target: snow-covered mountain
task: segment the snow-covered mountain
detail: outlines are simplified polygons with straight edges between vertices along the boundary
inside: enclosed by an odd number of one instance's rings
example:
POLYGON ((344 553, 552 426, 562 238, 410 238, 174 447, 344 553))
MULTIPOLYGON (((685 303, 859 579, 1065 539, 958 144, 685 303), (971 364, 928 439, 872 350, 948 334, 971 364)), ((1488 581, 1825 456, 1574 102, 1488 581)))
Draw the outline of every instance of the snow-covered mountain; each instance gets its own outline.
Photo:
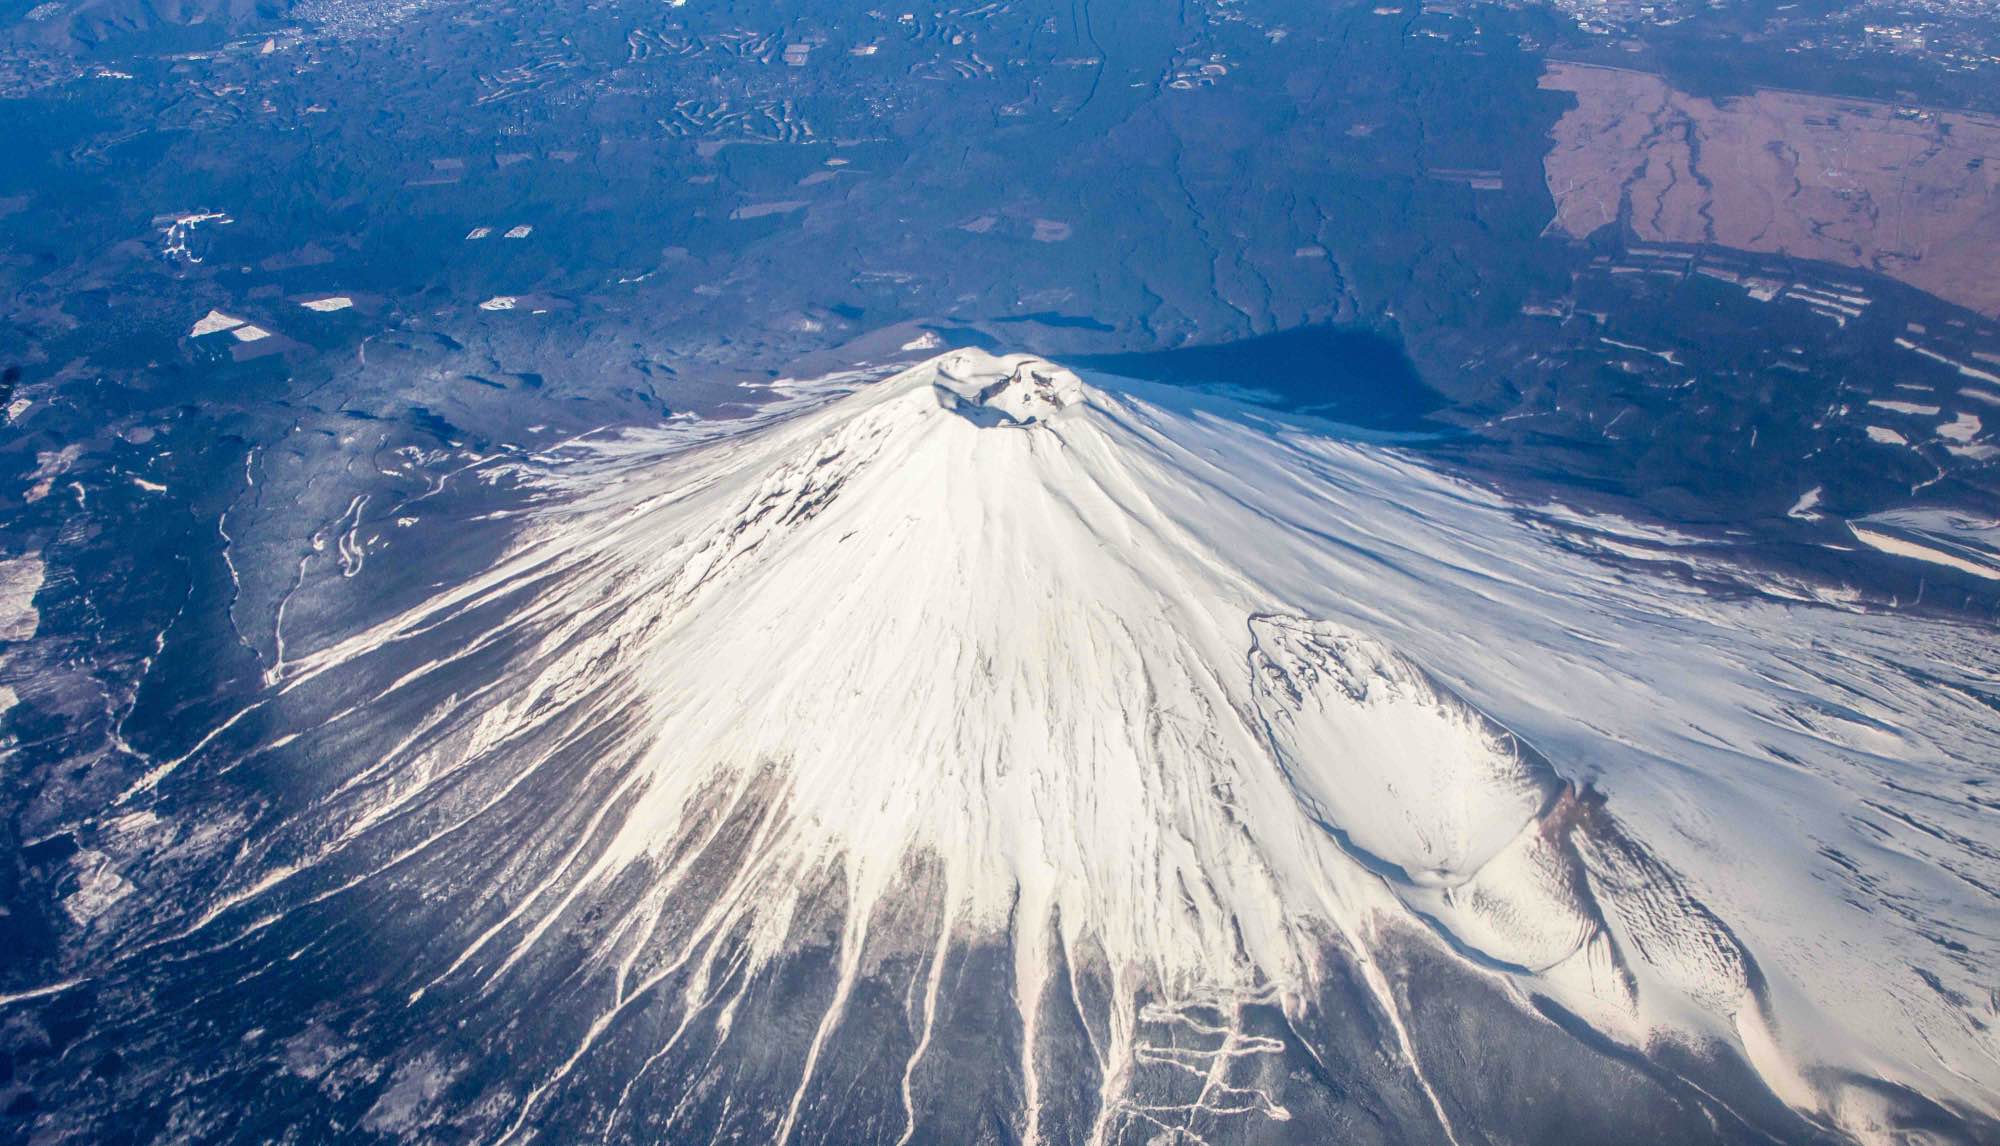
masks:
POLYGON ((367 631, 291 656, 261 701, 125 793, 102 846, 137 882, 171 868, 188 823, 235 822, 243 840, 223 872, 93 975, 134 983, 131 1024, 164 1030, 200 1011, 222 1036, 185 1093, 269 1067, 311 1093, 331 1125, 481 1139, 838 1142, 1511 1142, 1992 1139, 2000 1109, 2000 832, 1993 819, 2000 727, 1992 633, 1761 597, 1723 599, 1671 573, 1672 534, 1500 500, 1388 448, 1184 392, 1079 377, 1041 359, 963 351, 739 432, 629 436, 545 458, 533 523, 504 562, 367 631), (310 999, 311 1023, 270 1046, 272 1019, 212 1015, 216 985, 280 975, 310 999), (283 794, 242 812, 242 776, 283 794))

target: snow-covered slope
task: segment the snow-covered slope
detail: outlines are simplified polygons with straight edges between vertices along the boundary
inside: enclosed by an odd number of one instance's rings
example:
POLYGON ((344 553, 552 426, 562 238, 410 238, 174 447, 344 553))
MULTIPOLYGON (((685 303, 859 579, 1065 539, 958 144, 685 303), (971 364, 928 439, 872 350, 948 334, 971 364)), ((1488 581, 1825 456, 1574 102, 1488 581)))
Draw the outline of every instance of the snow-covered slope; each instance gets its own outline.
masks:
POLYGON ((381 915, 425 936, 395 989, 453 1031, 507 998, 509 1066, 464 1101, 496 1133, 839 1141, 1376 1139, 1474 1142, 1573 1133, 1583 1108, 1641 1138, 1984 1133, 1999 1110, 1999 836, 1992 813, 2000 739, 1991 633, 1758 600, 1727 600, 1603 553, 1625 525, 1517 509, 1397 453, 1171 390, 1084 381, 1046 361, 961 350, 850 395, 735 435, 621 439, 547 460, 537 519, 508 561, 391 622, 292 659, 259 710, 125 796, 135 806, 259 754, 299 760, 297 805, 189 915, 180 936, 249 935, 334 899, 384 887, 381 915), (1548 1049, 1559 1042, 1606 1064, 1603 1084, 1548 1049))

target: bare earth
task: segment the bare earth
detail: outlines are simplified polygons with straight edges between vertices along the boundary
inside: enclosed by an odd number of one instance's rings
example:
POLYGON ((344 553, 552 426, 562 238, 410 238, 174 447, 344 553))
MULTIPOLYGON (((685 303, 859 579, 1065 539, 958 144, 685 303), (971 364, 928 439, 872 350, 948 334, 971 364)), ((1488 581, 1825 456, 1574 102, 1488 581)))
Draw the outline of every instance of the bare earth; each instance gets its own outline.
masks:
POLYGON ((1990 316, 2000 316, 2000 278, 1993 265, 2000 242, 2000 119, 1772 90, 1718 101, 1687 95, 1648 73, 1552 62, 1540 86, 1574 94, 1579 102, 1555 126, 1544 170, 1557 210, 1549 231, 1580 237, 1615 219, 1628 204, 1633 231, 1645 242, 1700 242, 1869 268, 1990 316))

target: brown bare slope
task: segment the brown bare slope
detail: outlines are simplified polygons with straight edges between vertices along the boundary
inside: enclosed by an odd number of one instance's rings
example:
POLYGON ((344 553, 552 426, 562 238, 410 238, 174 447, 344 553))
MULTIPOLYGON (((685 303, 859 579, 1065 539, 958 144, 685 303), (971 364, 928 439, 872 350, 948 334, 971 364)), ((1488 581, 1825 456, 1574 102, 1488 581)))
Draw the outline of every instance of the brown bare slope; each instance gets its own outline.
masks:
POLYGON ((1703 242, 1872 269, 1984 314, 2000 316, 2000 274, 1993 269, 2000 250, 2000 119, 1772 90, 1716 101, 1681 93, 1651 74, 1567 63, 1551 63, 1540 86, 1574 94, 1578 105, 1558 120, 1544 169, 1557 209, 1550 231, 1580 237, 1615 219, 1626 204, 1638 238, 1658 242, 1703 242))

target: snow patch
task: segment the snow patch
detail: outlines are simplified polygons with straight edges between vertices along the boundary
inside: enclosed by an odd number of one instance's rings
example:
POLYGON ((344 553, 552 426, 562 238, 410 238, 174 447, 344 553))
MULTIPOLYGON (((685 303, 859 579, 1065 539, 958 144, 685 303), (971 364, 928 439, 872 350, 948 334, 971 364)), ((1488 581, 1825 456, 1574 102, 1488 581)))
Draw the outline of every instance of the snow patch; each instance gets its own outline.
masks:
POLYGON ((1980 418, 1970 413, 1959 413, 1952 422, 1939 425, 1936 429, 1938 436, 1953 442, 1968 443, 1982 431, 1982 423, 1980 418))
POLYGON ((1867 405, 1896 413, 1919 416, 1934 416, 1940 412, 1939 406, 1889 399, 1870 399, 1867 405))
POLYGON ((1808 521, 1817 521, 1823 516, 1813 511, 1820 503, 1823 492, 1823 486, 1816 486, 1801 495, 1787 513, 1788 517, 1808 521))
POLYGON ((0 641, 18 642, 32 639, 38 631, 40 616, 33 603, 45 580, 46 570, 39 553, 30 553, 18 557, 0 560, 0 641))
POLYGON ((190 330, 189 337, 196 338, 233 330, 244 325, 246 321, 212 308, 207 314, 196 322, 190 330))

